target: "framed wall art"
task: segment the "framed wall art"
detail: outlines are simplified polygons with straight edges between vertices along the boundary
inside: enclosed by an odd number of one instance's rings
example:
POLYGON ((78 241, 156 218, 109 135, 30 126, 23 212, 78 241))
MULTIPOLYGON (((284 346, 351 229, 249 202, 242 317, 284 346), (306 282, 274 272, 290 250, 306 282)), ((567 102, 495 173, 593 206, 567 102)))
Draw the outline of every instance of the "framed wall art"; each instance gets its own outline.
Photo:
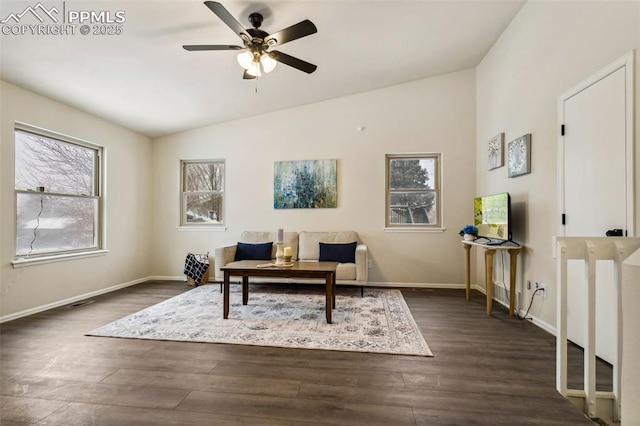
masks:
POLYGON ((530 173, 531 167, 531 134, 527 134, 508 143, 508 177, 510 178, 519 176, 530 173))
POLYGON ((274 163, 274 209, 315 208, 337 208, 337 160, 305 160, 303 161, 283 161, 274 163))
POLYGON ((504 166, 504 157, 503 153, 504 141, 504 133, 500 133, 489 140, 488 144, 487 153, 487 170, 492 170, 504 166))

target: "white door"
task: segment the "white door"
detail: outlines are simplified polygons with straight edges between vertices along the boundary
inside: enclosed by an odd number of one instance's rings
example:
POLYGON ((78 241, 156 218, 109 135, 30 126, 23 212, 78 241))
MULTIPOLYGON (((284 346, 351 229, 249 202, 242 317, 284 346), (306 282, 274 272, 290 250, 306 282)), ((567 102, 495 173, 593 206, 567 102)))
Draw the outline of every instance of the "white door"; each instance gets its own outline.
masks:
POLYGON ((620 69, 563 102, 565 133, 564 137, 565 185, 565 236, 604 236, 607 230, 616 228, 626 230, 626 220, 625 89, 625 69, 620 69))
MULTIPOLYGON (((563 177, 564 232, 560 235, 571 236, 605 236, 608 230, 621 229, 624 235, 632 225, 629 221, 629 199, 632 172, 629 168, 628 154, 629 146, 627 127, 627 71, 625 65, 599 74, 567 94, 562 103, 564 130, 563 177)), ((596 267, 596 354, 610 363, 615 363, 617 347, 616 337, 617 305, 613 289, 613 263, 609 261, 598 261, 596 267)), ((570 261, 568 265, 568 292, 567 323, 569 340, 584 347, 586 343, 586 287, 583 261, 570 261)))

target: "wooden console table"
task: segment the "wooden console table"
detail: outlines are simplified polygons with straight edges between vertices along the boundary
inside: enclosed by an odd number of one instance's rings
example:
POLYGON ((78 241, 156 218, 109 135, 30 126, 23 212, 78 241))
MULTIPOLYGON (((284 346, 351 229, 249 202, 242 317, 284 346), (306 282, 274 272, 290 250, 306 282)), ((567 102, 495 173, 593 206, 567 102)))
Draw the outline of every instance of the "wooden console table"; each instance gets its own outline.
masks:
POLYGON ((499 250, 507 250, 510 258, 510 278, 509 315, 513 316, 514 314, 516 277, 517 257, 523 246, 517 246, 508 242, 503 245, 492 245, 462 240, 465 251, 466 263, 466 299, 470 301, 470 251, 472 246, 476 246, 484 249, 485 257, 486 302, 487 315, 491 315, 492 311, 493 289, 493 272, 494 254, 499 250))

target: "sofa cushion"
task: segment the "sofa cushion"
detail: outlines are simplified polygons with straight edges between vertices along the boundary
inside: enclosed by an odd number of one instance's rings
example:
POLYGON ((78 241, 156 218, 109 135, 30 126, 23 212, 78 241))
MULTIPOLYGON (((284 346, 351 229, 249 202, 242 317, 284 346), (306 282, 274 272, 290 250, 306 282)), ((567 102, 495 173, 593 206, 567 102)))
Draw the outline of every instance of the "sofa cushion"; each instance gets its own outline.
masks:
POLYGON ((235 261, 246 260, 271 260, 273 242, 254 244, 238 242, 235 257, 235 261))
MULTIPOLYGON (((274 242, 271 255, 271 259, 275 258, 276 254, 276 232, 246 231, 244 231, 241 235, 240 241, 247 243, 257 243, 274 242)), ((284 232, 284 236, 283 247, 291 247, 292 256, 292 260, 298 260, 298 232, 284 232)))
POLYGON ((355 241, 359 241, 358 234, 354 231, 324 232, 312 232, 302 231, 299 235, 299 240, 298 259, 303 260, 318 260, 320 256, 319 249, 319 243, 350 243, 355 241))
POLYGON ((319 261, 332 261, 342 263, 355 263, 355 253, 357 242, 347 243, 327 243, 319 242, 319 261))

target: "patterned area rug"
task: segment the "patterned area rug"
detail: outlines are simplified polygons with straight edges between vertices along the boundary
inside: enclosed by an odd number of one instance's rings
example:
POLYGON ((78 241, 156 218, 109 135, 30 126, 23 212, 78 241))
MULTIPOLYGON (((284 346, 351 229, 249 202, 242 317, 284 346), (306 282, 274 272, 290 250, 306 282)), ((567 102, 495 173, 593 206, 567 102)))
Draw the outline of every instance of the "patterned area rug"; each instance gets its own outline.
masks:
POLYGON ((242 306, 241 285, 231 285, 229 319, 222 319, 222 308, 223 298, 218 285, 204 285, 193 289, 158 304, 92 331, 87 335, 96 336, 198 342, 222 343, 363 352, 426 356, 434 356, 418 328, 400 291, 387 289, 365 289, 364 297, 360 297, 360 289, 339 287, 332 316, 333 324, 326 324, 324 288, 312 286, 251 286, 248 305, 242 306))

